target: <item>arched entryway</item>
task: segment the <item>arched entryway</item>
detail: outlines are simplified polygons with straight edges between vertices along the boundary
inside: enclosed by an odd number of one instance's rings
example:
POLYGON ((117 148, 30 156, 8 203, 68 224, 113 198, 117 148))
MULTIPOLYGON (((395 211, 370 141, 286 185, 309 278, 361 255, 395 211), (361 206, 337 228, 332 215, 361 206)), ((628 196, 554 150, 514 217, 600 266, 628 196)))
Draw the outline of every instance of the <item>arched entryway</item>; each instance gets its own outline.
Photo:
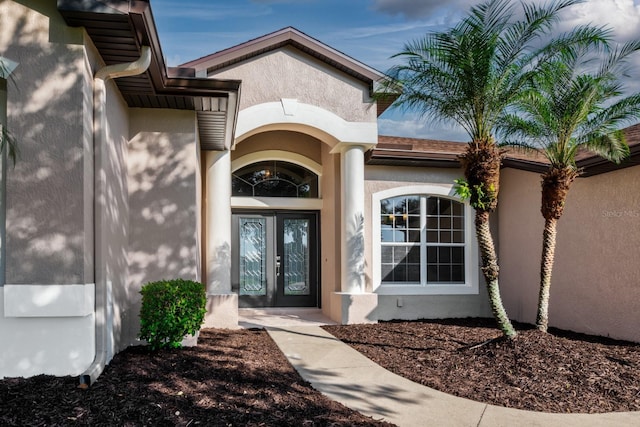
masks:
POLYGON ((290 153, 271 150, 265 152, 256 152, 232 162, 232 201, 233 205, 231 243, 231 290, 238 295, 239 307, 319 307, 319 264, 320 242, 319 237, 320 211, 312 210, 257 208, 242 209, 240 200, 260 198, 264 201, 276 199, 295 199, 312 200, 319 199, 320 175, 305 167, 305 157, 298 155, 298 163, 278 159, 290 157, 290 153), (247 157, 259 160, 247 164, 247 157))
POLYGON ((248 107, 239 113, 235 141, 226 152, 205 152, 206 185, 205 190, 205 249, 207 290, 211 300, 221 302, 210 306, 209 310, 225 311, 219 304, 239 307, 285 306, 290 307, 311 306, 324 308, 333 304, 333 318, 340 318, 342 299, 354 300, 347 295, 364 293, 364 152, 377 142, 376 123, 349 122, 324 109, 290 100, 248 107), (287 291, 285 263, 294 261, 284 253, 297 245, 299 250, 298 257, 309 258, 308 264, 303 264, 300 271, 288 272, 294 276, 287 291), (301 276, 317 277, 316 289, 301 286, 301 276), (242 283, 250 286, 243 291, 242 283))

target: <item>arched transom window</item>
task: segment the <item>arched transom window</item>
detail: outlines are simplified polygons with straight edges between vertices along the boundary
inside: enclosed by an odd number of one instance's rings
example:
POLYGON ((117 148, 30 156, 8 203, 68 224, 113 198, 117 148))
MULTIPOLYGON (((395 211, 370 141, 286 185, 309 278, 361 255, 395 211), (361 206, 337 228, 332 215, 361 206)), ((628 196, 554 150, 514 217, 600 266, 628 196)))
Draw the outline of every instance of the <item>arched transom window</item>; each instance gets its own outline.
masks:
POLYGON ((244 197, 279 197, 302 198, 318 198, 318 175, 299 165, 288 162, 275 160, 257 162, 246 166, 239 169, 232 174, 232 195, 244 197))

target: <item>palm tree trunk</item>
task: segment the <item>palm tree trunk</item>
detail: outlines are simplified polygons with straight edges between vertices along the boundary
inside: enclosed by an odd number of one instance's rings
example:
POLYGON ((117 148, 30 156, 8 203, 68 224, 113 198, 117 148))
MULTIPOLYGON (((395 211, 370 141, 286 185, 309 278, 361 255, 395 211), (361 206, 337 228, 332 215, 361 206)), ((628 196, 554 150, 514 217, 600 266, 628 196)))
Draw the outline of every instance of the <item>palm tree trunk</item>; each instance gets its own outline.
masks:
POLYGON ((551 280, 555 254, 557 219, 551 218, 545 220, 545 226, 543 234, 543 243, 541 263, 538 308, 536 323, 537 329, 547 333, 548 325, 548 311, 550 290, 551 280))
POLYGON ((571 166, 551 166, 542 176, 541 214, 545 219, 545 226, 543 234, 543 243, 540 274, 538 309, 536 320, 536 326, 539 331, 547 332, 548 326, 548 311, 552 273, 555 255, 557 224, 563 213, 568 192, 573 182, 579 174, 578 170, 571 166))
POLYGON ((507 338, 511 339, 515 338, 517 334, 513 326, 510 321, 502 302, 500 293, 498 280, 499 270, 495 248, 489 225, 489 213, 484 211, 476 210, 475 224, 476 226, 476 233, 482 261, 482 272, 484 276, 489 296, 492 312, 498 324, 498 327, 507 338))

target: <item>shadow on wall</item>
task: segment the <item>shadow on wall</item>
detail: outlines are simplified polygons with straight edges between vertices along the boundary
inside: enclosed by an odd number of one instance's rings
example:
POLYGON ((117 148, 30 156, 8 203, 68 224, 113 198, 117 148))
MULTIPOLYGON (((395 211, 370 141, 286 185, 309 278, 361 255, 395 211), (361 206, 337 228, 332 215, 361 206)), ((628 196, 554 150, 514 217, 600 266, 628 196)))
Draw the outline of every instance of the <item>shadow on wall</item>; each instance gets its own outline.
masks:
POLYGON ((228 242, 226 242, 213 249, 216 258, 211 257, 210 265, 208 267, 207 272, 211 272, 211 277, 206 277, 206 282, 208 283, 207 292, 211 294, 224 294, 229 292, 228 285, 220 282, 221 281, 213 278, 226 277, 231 269, 231 248, 228 242))
MULTIPOLYGON (((92 229, 86 221, 86 202, 92 199, 91 187, 86 188, 85 170, 92 164, 84 122, 83 109, 91 99, 84 89, 83 75, 84 57, 72 46, 57 42, 55 29, 50 30, 48 39, 43 40, 42 30, 25 10, 24 15, 3 20, 3 35, 12 34, 4 55, 20 63, 8 85, 8 126, 18 142, 20 153, 16 166, 7 170, 7 238, 6 283, 93 283, 92 251, 92 229)), ((77 29, 74 34, 81 41, 81 32, 77 29)), ((75 32, 69 31, 66 37, 71 39, 75 32)))
POLYGON ((142 110, 131 114, 131 138, 128 149, 129 221, 128 285, 116 297, 125 310, 122 320, 127 326, 128 340, 134 340, 139 330, 140 289, 145 283, 163 279, 180 278, 199 281, 197 230, 197 147, 194 130, 194 116, 192 112, 142 110))
POLYGON ((351 267, 349 270, 349 282, 359 284, 361 292, 365 292, 366 284, 370 282, 370 278, 366 274, 366 266, 367 268, 365 253, 364 216, 361 214, 355 216, 350 224, 347 224, 349 239, 347 243, 348 257, 348 262, 351 267))

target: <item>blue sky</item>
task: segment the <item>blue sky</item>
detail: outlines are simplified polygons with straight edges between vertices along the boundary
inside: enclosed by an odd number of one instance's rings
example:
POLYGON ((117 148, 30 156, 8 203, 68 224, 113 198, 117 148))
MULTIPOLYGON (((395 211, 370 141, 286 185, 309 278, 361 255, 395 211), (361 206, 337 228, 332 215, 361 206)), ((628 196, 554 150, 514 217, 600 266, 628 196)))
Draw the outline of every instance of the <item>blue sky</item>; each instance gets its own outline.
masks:
MULTIPOLYGON (((288 26, 292 26, 325 44, 383 72, 396 63, 391 56, 401 50, 405 42, 420 38, 427 32, 446 28, 456 22, 476 0, 222 0, 150 0, 167 65, 174 66, 256 38, 288 26)), ((560 30, 586 22, 610 25, 620 41, 640 37, 640 0, 589 0, 582 4, 575 6, 563 16, 560 30)), ((466 134, 450 126, 425 122, 415 113, 394 109, 383 114, 379 121, 379 134, 412 137, 467 141, 466 134)))

